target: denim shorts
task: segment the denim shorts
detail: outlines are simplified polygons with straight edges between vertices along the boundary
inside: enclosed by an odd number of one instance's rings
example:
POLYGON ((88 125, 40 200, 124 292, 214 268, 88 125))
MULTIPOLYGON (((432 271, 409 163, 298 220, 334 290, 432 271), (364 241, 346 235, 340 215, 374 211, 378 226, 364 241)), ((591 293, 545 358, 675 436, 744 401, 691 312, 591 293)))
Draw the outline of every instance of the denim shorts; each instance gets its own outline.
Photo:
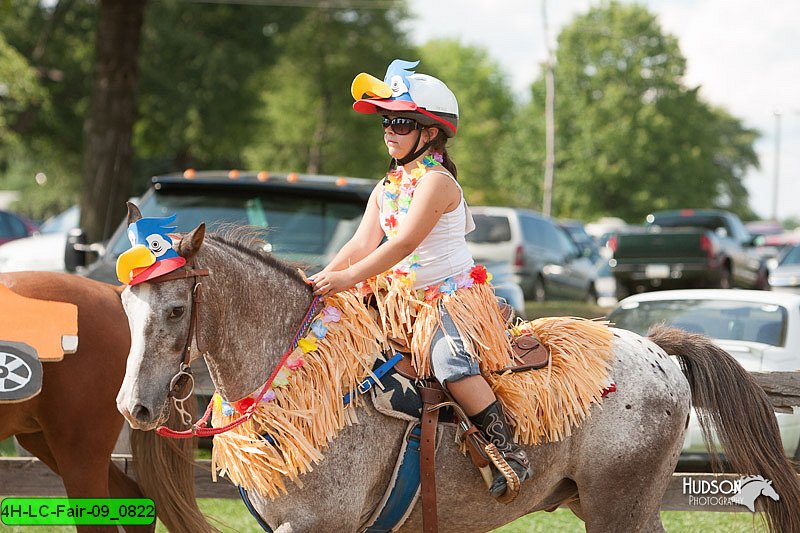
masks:
POLYGON ((453 382, 471 376, 480 374, 479 362, 467 352, 459 333, 452 319, 446 310, 444 305, 440 302, 439 307, 440 318, 442 326, 434 333, 431 344, 430 362, 434 376, 439 382, 446 386, 445 382, 453 382))

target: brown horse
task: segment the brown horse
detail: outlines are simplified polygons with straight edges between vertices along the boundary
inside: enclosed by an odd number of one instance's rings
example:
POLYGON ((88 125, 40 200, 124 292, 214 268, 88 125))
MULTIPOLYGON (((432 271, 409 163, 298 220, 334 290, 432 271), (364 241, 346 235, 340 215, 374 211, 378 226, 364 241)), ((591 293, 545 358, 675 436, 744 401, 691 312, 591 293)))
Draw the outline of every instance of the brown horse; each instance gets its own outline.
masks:
MULTIPOLYGON (((0 405, 0 440, 15 436, 21 445, 36 456, 62 478, 67 495, 72 498, 91 497, 149 497, 154 499, 159 517, 171 531, 203 531, 209 528, 197 510, 193 490, 178 495, 161 482, 157 473, 169 472, 172 481, 194 480, 190 459, 193 449, 191 441, 173 442, 160 438, 153 432, 134 431, 131 439, 133 456, 140 480, 139 485, 110 461, 111 454, 123 424, 123 418, 116 409, 115 398, 123 379, 130 342, 128 323, 120 301, 121 288, 72 275, 41 272, 0 273, 0 282, 20 296, 37 299, 71 303, 78 307, 79 346, 76 353, 65 356, 61 362, 43 362, 43 379, 41 392, 33 398, 17 403, 0 405)), ((78 527, 79 531, 118 531, 117 526, 91 527, 78 527)), ((150 531, 154 526, 127 527, 127 531, 150 531)))

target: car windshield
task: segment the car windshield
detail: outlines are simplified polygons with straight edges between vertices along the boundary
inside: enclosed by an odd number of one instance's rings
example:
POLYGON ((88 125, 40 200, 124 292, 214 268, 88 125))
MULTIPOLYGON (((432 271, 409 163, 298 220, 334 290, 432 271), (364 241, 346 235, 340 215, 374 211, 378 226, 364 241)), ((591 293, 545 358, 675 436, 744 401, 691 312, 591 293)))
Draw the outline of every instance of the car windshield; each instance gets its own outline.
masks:
POLYGON ((574 240, 579 243, 587 243, 592 241, 591 236, 587 233, 582 225, 567 223, 561 225, 562 228, 567 231, 574 240))
POLYGON ((497 243, 511 241, 511 232, 508 216, 498 216, 474 214, 473 217, 475 224, 475 230, 466 235, 466 240, 475 243, 497 243))
POLYGON ((74 205, 66 210, 46 220, 40 228, 40 232, 44 234, 65 233, 74 228, 77 228, 79 224, 80 211, 77 205, 74 205))
MULTIPOLYGON (((204 221, 208 231, 212 232, 226 225, 248 225, 267 230, 265 236, 274 254, 284 260, 306 264, 311 267, 323 265, 354 234, 363 212, 363 204, 357 200, 343 200, 274 192, 262 193, 226 192, 211 194, 161 193, 144 195, 139 207, 144 217, 162 217, 177 213, 177 232, 189 232, 204 221)), ((115 260, 119 255, 131 246, 126 231, 116 233, 110 248, 110 257, 115 260)))
POLYGON ((758 342, 776 346, 784 346, 788 312, 783 306, 772 304, 737 301, 713 300, 664 300, 641 302, 622 302, 619 307, 612 312, 608 319, 617 326, 644 335, 652 325, 663 324, 706 335, 715 339, 758 342))
POLYGON ((800 264, 800 245, 795 246, 788 250, 781 260, 779 265, 796 265, 800 264))

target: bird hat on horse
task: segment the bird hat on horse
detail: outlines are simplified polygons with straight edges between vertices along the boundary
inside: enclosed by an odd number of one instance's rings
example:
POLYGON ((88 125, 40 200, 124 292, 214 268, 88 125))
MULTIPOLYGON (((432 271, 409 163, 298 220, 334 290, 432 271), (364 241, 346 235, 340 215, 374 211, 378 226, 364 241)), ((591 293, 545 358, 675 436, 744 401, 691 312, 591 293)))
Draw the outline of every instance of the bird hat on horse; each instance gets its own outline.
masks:
MULTIPOLYGON (((798 530, 799 487, 782 450, 777 424, 767 397, 735 360, 703 337, 663 328, 644 338, 623 330, 610 329, 609 375, 618 391, 588 410, 588 416, 559 439, 525 447, 537 471, 512 503, 502 505, 487 496, 480 476, 453 441, 455 428, 444 426, 436 453, 439 528, 443 531, 489 531, 533 511, 569 506, 586 524, 588 531, 663 531, 658 510, 680 454, 691 405, 700 411, 704 427, 716 427, 727 458, 738 472, 762 475, 772 480, 782 499, 762 503, 774 531, 798 530), (671 361, 667 353, 677 355, 684 371, 671 361), (751 441, 756 432, 761 437, 757 444, 751 441)), ((132 343, 125 378, 116 403, 133 428, 154 429, 166 420, 174 378, 180 373, 189 345, 200 345, 221 400, 232 403, 246 398, 272 381, 312 303, 311 290, 297 270, 259 250, 246 240, 206 235, 202 225, 175 244, 176 252, 187 260, 186 273, 160 283, 144 282, 127 288, 121 298, 131 326, 132 343), (197 295, 198 272, 202 272, 202 307, 198 309, 197 295)), ((406 433, 407 422, 380 415, 368 400, 347 408, 353 412, 335 434, 326 436, 324 449, 309 451, 312 462, 277 494, 251 493, 252 507, 277 531, 360 531, 380 503, 406 433)), ((400 530, 422 530, 422 509, 417 504, 400 530)), ((339 387, 336 397, 354 392, 361 376, 352 376, 339 387)), ((309 391, 327 387, 324 376, 307 373, 309 391)), ((292 440, 299 427, 275 423, 283 432, 276 439, 292 440)), ((309 425, 317 422, 314 404, 300 409, 309 425)), ((254 413, 249 404, 242 410, 254 413)), ((255 424, 250 418, 242 426, 255 424)))

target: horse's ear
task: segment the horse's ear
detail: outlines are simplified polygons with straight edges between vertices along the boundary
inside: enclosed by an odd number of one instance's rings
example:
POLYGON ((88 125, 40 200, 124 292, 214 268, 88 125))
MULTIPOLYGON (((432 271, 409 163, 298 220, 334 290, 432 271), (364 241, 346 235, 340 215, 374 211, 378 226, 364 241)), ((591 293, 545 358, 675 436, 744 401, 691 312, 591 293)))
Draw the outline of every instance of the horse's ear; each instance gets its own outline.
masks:
POLYGON ((131 224, 143 218, 141 212, 137 206, 131 202, 127 202, 128 216, 128 224, 131 224))
POLYGON ((183 237, 180 241, 177 251, 179 254, 188 260, 198 252, 203 243, 205 232, 205 224, 203 222, 191 232, 183 237))

